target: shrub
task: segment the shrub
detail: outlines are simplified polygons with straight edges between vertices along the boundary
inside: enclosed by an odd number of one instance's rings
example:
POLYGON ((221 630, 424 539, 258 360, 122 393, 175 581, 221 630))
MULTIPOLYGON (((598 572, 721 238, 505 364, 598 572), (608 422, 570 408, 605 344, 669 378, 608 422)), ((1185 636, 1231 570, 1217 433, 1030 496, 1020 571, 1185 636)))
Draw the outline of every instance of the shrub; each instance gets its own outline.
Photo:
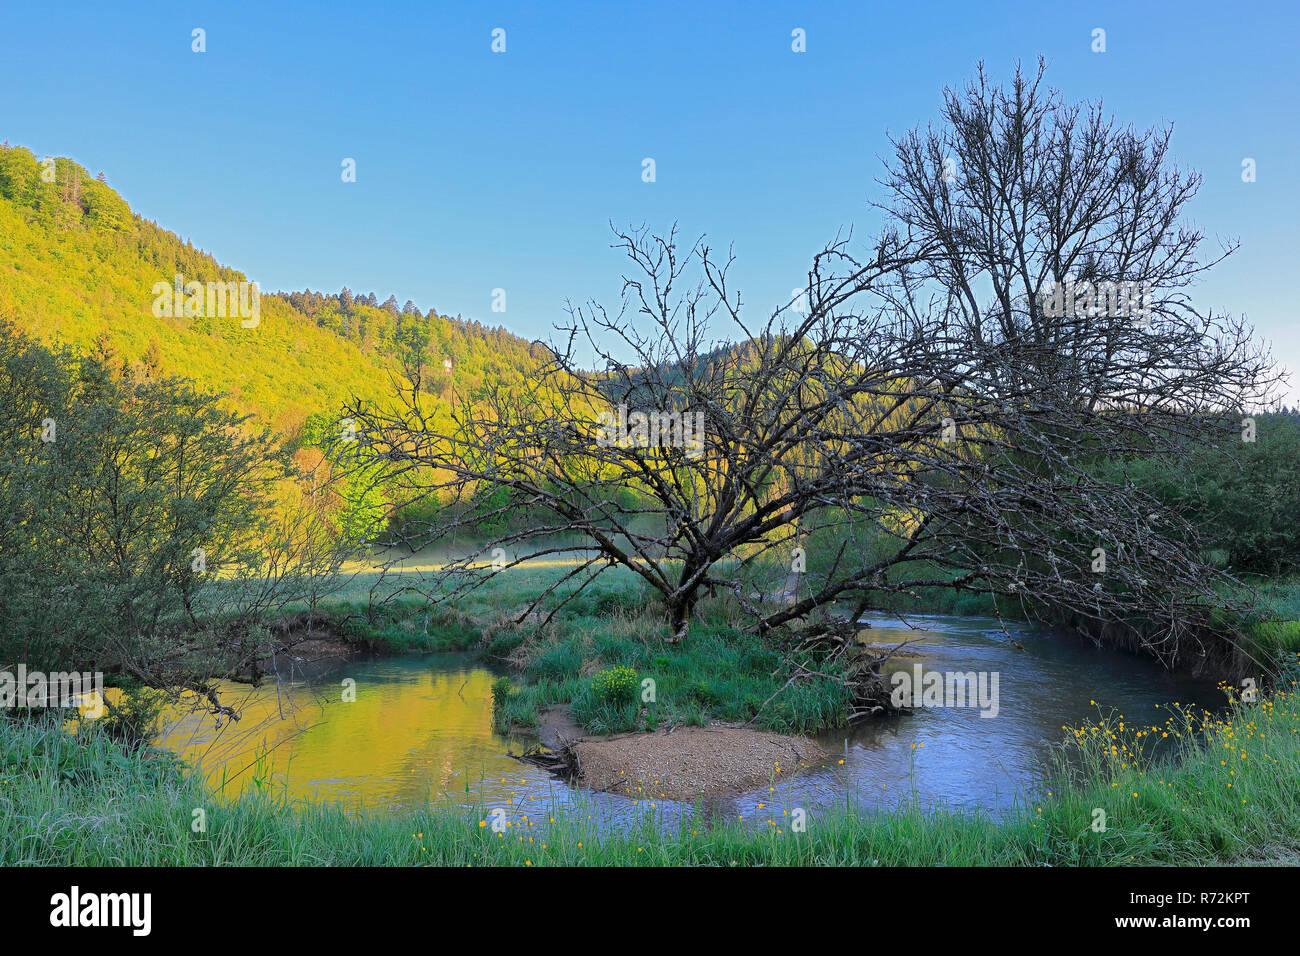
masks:
POLYGON ((493 681, 491 685, 494 719, 499 723, 502 712, 516 692, 509 678, 502 676, 493 681))
POLYGON ((600 671, 593 677, 592 686, 597 698, 605 703, 616 705, 634 702, 637 683, 637 674, 632 668, 620 666, 600 671))

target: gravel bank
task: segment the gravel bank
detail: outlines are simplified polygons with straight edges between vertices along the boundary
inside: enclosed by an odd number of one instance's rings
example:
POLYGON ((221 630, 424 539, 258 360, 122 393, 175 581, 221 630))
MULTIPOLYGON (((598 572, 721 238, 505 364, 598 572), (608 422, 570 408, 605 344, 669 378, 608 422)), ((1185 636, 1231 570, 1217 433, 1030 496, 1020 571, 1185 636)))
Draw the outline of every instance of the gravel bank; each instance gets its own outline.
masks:
POLYGON ((810 739, 729 726, 717 725, 703 728, 681 727, 649 734, 628 734, 605 738, 583 738, 572 745, 580 769, 579 783, 593 790, 613 792, 649 799, 662 798, 691 801, 701 797, 707 799, 772 786, 784 776, 821 762, 828 755, 810 739))

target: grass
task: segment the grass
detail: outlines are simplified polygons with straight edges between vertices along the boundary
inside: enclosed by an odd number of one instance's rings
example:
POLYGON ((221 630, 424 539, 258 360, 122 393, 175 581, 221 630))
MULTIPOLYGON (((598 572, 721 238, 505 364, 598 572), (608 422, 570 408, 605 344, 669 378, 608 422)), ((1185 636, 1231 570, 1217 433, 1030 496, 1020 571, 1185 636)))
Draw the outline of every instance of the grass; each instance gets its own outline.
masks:
MULTIPOLYGON (((567 591, 545 597, 539 613, 516 625, 515 619, 573 567, 562 555, 515 567, 449 605, 432 606, 413 595, 430 586, 428 574, 440 564, 437 554, 415 554, 404 559, 384 576, 359 564, 344 589, 320 607, 335 634, 368 650, 390 653, 469 650, 514 669, 510 679, 501 685, 495 715, 501 729, 537 727, 548 708, 567 704, 571 715, 588 733, 606 734, 681 724, 700 726, 714 721, 745 722, 777 732, 810 733, 845 725, 850 703, 845 686, 831 678, 786 683, 794 667, 781 646, 750 633, 727 598, 703 600, 690 636, 679 646, 665 645, 669 630, 655 610, 654 596, 633 572, 613 567, 562 609, 548 625, 543 619, 567 591), (617 666, 635 671, 638 692, 632 700, 607 701, 593 688, 594 675, 617 666)), ((1300 582, 1276 581, 1261 584, 1262 604, 1256 615, 1244 622, 1251 655, 1263 663, 1300 652, 1300 582)), ((928 587, 916 595, 887 595, 892 610, 947 614, 995 614, 991 596, 928 587)), ((788 571, 775 565, 756 575, 775 592, 784 588, 788 571)), ((819 574, 818 555, 835 553, 829 548, 812 549, 809 572, 819 574)))
POLYGON ((848 807, 809 813, 805 832, 791 832, 792 807, 772 811, 771 820, 666 823, 651 810, 625 827, 601 827, 581 805, 561 810, 507 808, 508 827, 494 833, 491 808, 438 805, 411 812, 351 813, 324 803, 291 804, 262 781, 234 803, 220 804, 169 753, 127 751, 101 734, 84 730, 75 737, 56 727, 0 718, 0 865, 674 865, 1100 865, 1233 863, 1295 858, 1300 841, 1300 700, 1295 679, 1285 688, 1216 717, 1175 710, 1164 725, 1134 727, 1118 715, 1065 731, 1058 778, 1002 816, 921 807, 913 801, 889 813, 848 807), (1166 734, 1186 740, 1178 763, 1151 755, 1152 744, 1166 734), (1105 813, 1105 830, 1094 829, 1098 809, 1105 813))
POLYGON ((746 722, 775 731, 805 733, 846 724, 850 702, 844 684, 826 677, 800 682, 783 689, 793 669, 780 647, 720 618, 699 620, 682 645, 664 645, 668 624, 637 606, 606 611, 608 604, 596 596, 591 605, 555 622, 550 628, 504 631, 488 642, 490 653, 517 666, 517 676, 498 713, 503 725, 535 727, 544 708, 569 703, 573 719, 593 734, 612 733, 671 724, 702 726, 712 721, 746 722), (602 691, 601 675, 615 668, 627 668, 634 674, 634 694, 615 698, 602 691))
POLYGON ((482 629, 467 615, 447 607, 429 605, 425 600, 405 598, 379 604, 342 600, 329 601, 321 609, 326 620, 325 626, 345 641, 372 651, 393 654, 424 652, 465 651, 477 646, 482 638, 482 629))
POLYGON ((1258 615, 1246 622, 1245 627, 1248 644, 1247 651, 1262 662, 1290 658, 1300 652, 1300 579, 1264 580, 1256 584, 1261 600, 1262 607, 1258 615))

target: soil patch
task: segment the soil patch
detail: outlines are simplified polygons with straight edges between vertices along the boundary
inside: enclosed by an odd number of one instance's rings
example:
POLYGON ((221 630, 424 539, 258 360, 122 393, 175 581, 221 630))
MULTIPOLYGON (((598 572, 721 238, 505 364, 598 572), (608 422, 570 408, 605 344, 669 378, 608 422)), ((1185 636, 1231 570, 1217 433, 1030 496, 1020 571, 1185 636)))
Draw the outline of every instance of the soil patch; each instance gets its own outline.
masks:
POLYGON ((343 639, 332 636, 322 636, 301 641, 286 652, 282 651, 278 657, 287 657, 297 664, 308 664, 331 663, 352 657, 357 649, 343 639))
POLYGON ((558 751, 567 745, 584 737, 586 733, 584 728, 573 720, 567 703, 555 706, 542 708, 539 714, 537 733, 544 745, 558 751))

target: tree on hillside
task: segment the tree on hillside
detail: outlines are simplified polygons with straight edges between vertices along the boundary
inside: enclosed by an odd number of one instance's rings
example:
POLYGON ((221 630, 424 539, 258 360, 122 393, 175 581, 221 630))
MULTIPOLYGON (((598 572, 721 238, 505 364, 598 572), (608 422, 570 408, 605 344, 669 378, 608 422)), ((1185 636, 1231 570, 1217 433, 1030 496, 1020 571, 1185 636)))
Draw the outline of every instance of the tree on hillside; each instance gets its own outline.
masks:
POLYGON ((1202 236, 1180 220, 1198 181, 1169 163, 1167 133, 1138 134, 1102 119, 1099 108, 1069 106, 1041 85, 1041 69, 1002 88, 980 76, 964 93, 947 91, 941 125, 899 139, 886 179, 888 227, 864 255, 839 236, 813 258, 801 295, 763 319, 750 319, 728 279, 731 257, 637 229, 615 234, 630 263, 621 309, 576 306, 525 390, 495 389, 459 406, 450 427, 438 427, 418 390, 408 391, 398 412, 356 405, 358 461, 384 463, 388 483, 412 499, 436 496, 445 506, 426 530, 429 541, 485 526, 509 511, 533 518, 445 568, 452 597, 533 556, 576 551, 570 598, 611 567, 626 567, 660 597, 675 639, 683 639, 703 595, 729 595, 765 634, 838 609, 854 620, 889 596, 925 585, 948 585, 1066 610, 1117 628, 1142 617, 1137 639, 1167 659, 1197 654, 1221 577, 1198 558, 1194 529, 1130 483, 1104 479, 1093 467, 1099 456, 1184 455, 1190 443, 1230 435, 1270 389, 1271 361, 1241 321, 1194 308, 1186 286, 1210 264, 1197 257, 1202 236), (554 543, 559 533, 578 535, 578 546, 554 543))
POLYGON ((1105 467, 1117 480, 1121 477, 1140 486, 1192 523, 1210 552, 1231 571, 1285 577, 1300 571, 1300 528, 1293 519, 1300 502, 1300 421, 1284 410, 1276 414, 1249 416, 1256 429, 1253 441, 1244 442, 1235 434, 1226 443, 1197 446, 1199 454, 1171 459, 1156 457, 1106 462, 1105 467))

